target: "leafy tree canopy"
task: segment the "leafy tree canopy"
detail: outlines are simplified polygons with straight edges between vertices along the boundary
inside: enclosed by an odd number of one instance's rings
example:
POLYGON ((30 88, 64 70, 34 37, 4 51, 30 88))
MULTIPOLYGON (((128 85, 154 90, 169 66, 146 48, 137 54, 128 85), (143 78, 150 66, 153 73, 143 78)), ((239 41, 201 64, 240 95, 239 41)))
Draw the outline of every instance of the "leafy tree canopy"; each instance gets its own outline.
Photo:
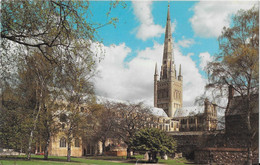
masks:
POLYGON ((224 27, 222 34, 219 38, 219 45, 220 53, 215 56, 216 58, 213 62, 209 63, 207 67, 207 71, 209 75, 209 83, 207 87, 211 88, 212 87, 218 89, 227 89, 227 85, 232 85, 237 93, 242 96, 246 96, 250 97, 251 94, 258 92, 259 86, 259 13, 257 8, 253 7, 252 9, 246 11, 240 10, 233 18, 233 26, 229 28, 224 27))
POLYGON ((135 151, 149 151, 153 153, 174 153, 176 150, 176 141, 170 136, 166 134, 166 132, 156 128, 144 128, 137 132, 134 137, 130 140, 130 144, 131 148, 135 151))
MULTIPOLYGON (((14 42, 18 45, 36 49, 40 51, 45 58, 52 62, 56 62, 62 55, 57 53, 53 54, 53 49, 60 51, 64 54, 64 50, 68 51, 72 51, 80 47, 85 47, 89 48, 89 41, 95 40, 97 29, 107 24, 114 24, 117 20, 117 18, 112 18, 103 24, 95 22, 91 19, 92 14, 89 8, 89 1, 75 1, 69 0, 65 1, 57 0, 34 1, 26 0, 21 1, 5 1, 1 2, 1 30, 2 46, 4 50, 14 46, 14 42)), ((118 2, 119 1, 111 2, 111 4, 107 16, 109 16, 111 9, 117 6, 118 2)))

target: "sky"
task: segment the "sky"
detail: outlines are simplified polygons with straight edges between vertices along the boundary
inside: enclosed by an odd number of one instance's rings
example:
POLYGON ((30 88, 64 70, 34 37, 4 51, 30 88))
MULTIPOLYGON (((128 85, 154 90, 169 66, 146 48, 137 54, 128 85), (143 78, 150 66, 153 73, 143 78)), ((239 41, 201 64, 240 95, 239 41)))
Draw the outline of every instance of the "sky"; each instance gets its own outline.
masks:
POLYGON ((105 23, 113 17, 119 18, 116 26, 108 25, 98 29, 98 39, 102 41, 101 46, 97 47, 95 42, 92 49, 103 59, 97 65, 98 74, 94 81, 95 83, 96 94, 100 96, 118 100, 131 101, 142 101, 148 105, 153 106, 153 88, 155 64, 157 63, 159 71, 162 61, 164 37, 167 13, 168 3, 170 4, 170 13, 172 33, 173 38, 174 56, 175 64, 182 66, 183 84, 183 106, 193 106, 196 97, 201 96, 204 92, 204 87, 207 82, 207 75, 204 70, 208 62, 213 60, 214 55, 218 53, 218 43, 217 39, 221 34, 223 27, 230 27, 232 24, 232 16, 240 9, 250 9, 254 4, 258 5, 258 1, 158 1, 126 1, 124 5, 119 5, 115 8, 112 8, 109 16, 106 15, 109 9, 109 1, 90 1, 90 10, 92 14, 91 19, 101 23, 105 23))

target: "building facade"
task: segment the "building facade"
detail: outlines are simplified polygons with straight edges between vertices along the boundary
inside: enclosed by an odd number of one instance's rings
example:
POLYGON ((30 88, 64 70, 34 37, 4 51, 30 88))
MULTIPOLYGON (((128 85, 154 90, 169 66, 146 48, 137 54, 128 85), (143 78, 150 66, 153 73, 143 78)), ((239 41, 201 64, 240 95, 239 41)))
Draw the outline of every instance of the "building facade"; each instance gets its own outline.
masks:
POLYGON ((182 106, 182 96, 183 98, 182 81, 183 79, 181 73, 181 64, 179 67, 179 73, 177 77, 176 65, 174 61, 173 43, 171 30, 170 9, 169 11, 170 6, 168 4, 167 20, 165 34, 164 47, 163 56, 160 74, 160 79, 159 77, 157 69, 157 64, 155 65, 154 84, 154 106, 160 108, 164 110, 168 117, 173 117, 174 114, 177 108, 181 108, 182 106))
POLYGON ((168 116, 162 120, 166 122, 164 122, 164 126, 161 126, 164 130, 169 131, 204 131, 215 130, 217 127, 217 115, 216 104, 209 102, 207 98, 204 103, 203 111, 197 114, 189 114, 183 115, 183 111, 188 110, 183 107, 183 77, 181 71, 181 64, 179 67, 178 77, 177 75, 176 66, 174 59, 173 41, 172 36, 171 30, 170 7, 168 4, 167 18, 165 34, 163 56, 161 68, 160 77, 157 69, 157 64, 155 65, 154 82, 154 107, 162 108, 167 115, 168 116))

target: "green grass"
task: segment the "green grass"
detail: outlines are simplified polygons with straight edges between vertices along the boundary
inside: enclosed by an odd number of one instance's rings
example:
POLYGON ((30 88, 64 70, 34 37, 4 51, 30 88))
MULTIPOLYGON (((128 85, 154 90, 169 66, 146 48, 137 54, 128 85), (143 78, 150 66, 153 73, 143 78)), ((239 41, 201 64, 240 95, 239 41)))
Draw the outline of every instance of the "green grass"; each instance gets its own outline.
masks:
POLYGON ((179 158, 177 159, 169 159, 167 160, 159 159, 159 163, 162 163, 170 165, 184 165, 188 163, 192 163, 188 161, 184 158, 179 158))
MULTIPOLYGON (((48 160, 43 160, 43 156, 41 155, 32 155, 32 157, 31 161, 27 161, 25 156, 16 156, 0 157, 0 165, 128 165, 126 164, 131 165, 135 164, 136 160, 140 160, 139 163, 146 163, 142 161, 139 159, 143 159, 143 155, 139 155, 133 156, 137 159, 126 161, 126 157, 105 156, 95 156, 84 158, 71 158, 71 162, 66 162, 66 157, 51 156, 50 155, 48 160), (115 161, 121 161, 119 162, 111 162, 112 160, 115 161), (126 162, 128 163, 123 163, 126 162)), ((187 163, 189 163, 185 158, 175 159, 163 160, 158 157, 159 159, 159 163, 163 164, 176 165, 183 165, 187 163)))
POLYGON ((28 161, 24 159, 27 157, 23 156, 13 157, 8 156, 7 158, 5 157, 0 157, 0 165, 53 165, 51 164, 56 165, 92 165, 126 165, 130 163, 122 163, 112 162, 104 160, 98 160, 82 158, 71 158, 71 162, 66 162, 66 157, 49 156, 49 159, 47 160, 43 160, 43 156, 37 155, 33 155, 31 161, 28 161))

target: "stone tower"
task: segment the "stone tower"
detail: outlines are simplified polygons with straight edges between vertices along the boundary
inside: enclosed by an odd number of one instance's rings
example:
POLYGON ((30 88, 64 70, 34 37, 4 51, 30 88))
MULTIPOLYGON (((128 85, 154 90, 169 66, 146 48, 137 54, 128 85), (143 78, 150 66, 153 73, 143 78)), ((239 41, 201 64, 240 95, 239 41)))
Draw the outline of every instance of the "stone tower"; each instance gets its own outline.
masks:
POLYGON ((168 4, 167 20, 165 34, 164 47, 162 63, 160 74, 160 79, 158 80, 159 75, 158 74, 157 68, 157 64, 155 65, 154 84, 154 106, 160 108, 162 108, 168 116, 169 117, 173 117, 174 113, 175 113, 176 109, 182 107, 183 97, 182 83, 183 79, 181 73, 181 64, 179 67, 179 73, 177 77, 176 66, 174 62, 173 47, 173 43, 171 31, 171 24, 169 6, 168 4))

